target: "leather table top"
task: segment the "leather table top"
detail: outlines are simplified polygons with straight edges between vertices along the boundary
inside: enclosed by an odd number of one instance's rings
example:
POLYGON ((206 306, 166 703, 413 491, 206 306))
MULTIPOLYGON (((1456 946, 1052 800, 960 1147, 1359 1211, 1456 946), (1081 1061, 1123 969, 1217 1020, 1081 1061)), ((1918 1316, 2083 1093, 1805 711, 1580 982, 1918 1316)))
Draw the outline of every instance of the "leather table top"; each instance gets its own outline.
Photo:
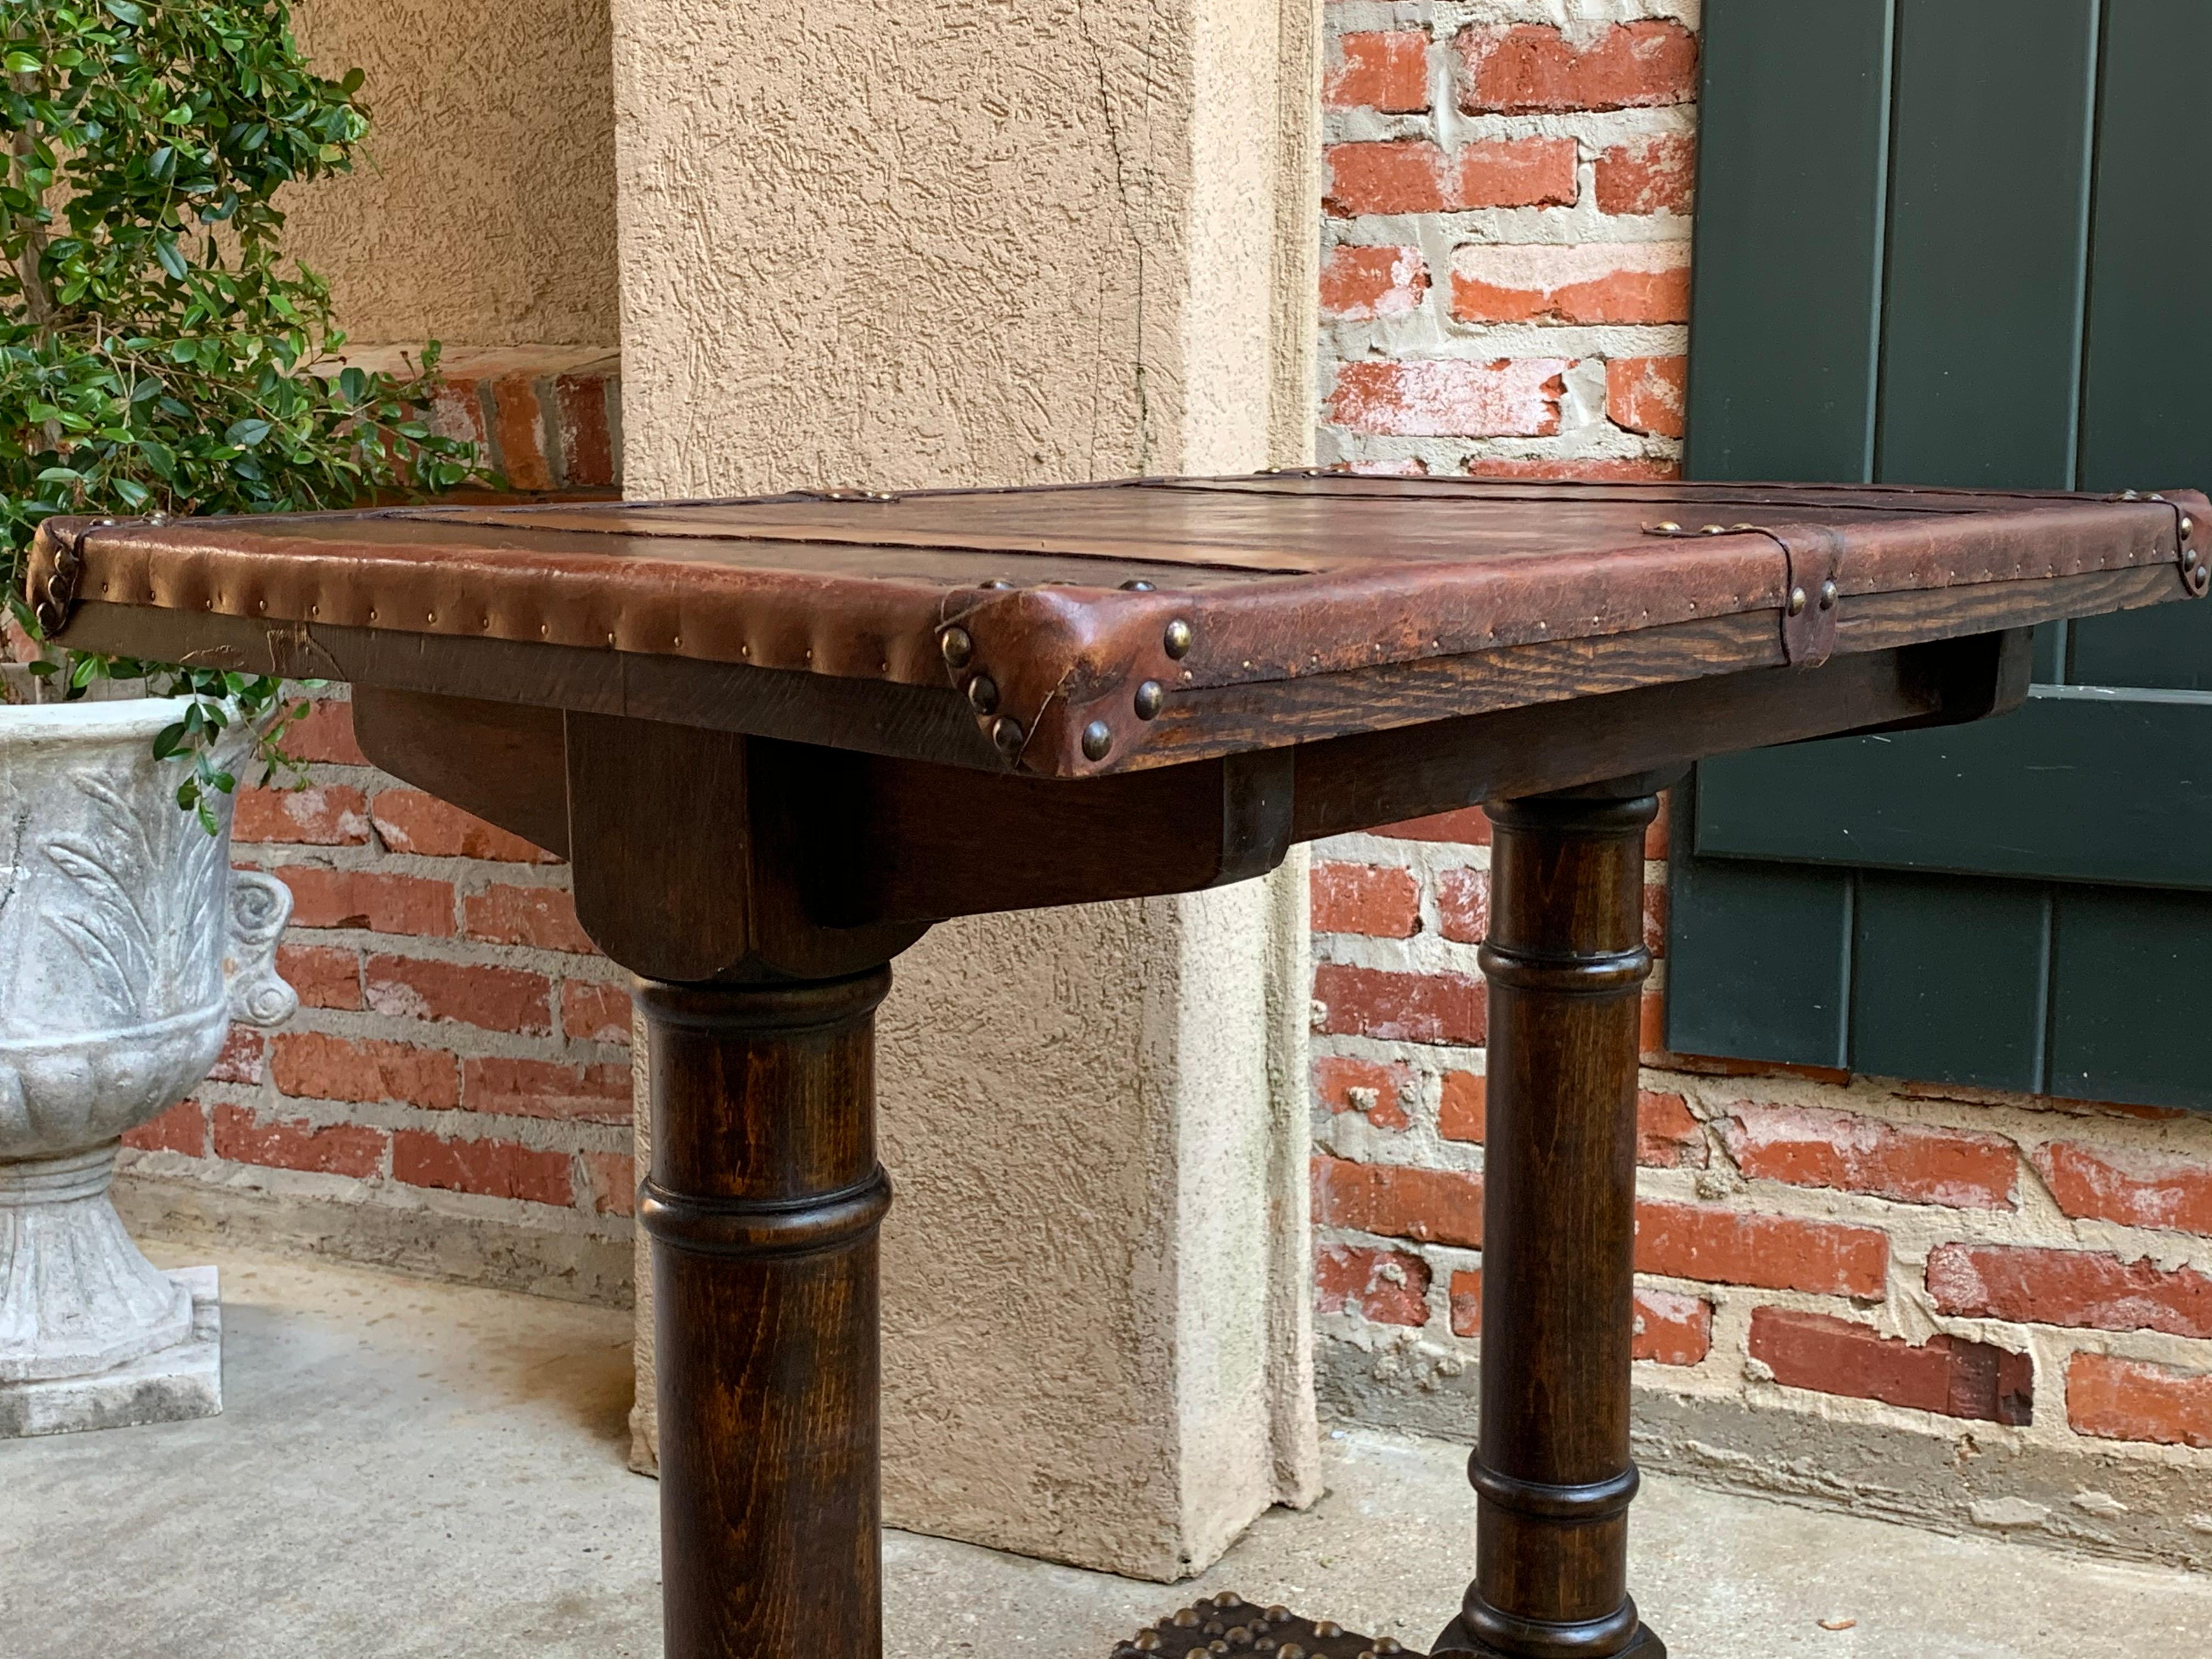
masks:
POLYGON ((48 521, 30 559, 29 596, 65 644, 160 656, 200 644, 253 665, 257 629, 281 671, 368 679, 408 641, 419 659, 488 664, 465 684, 410 669, 418 686, 519 701, 563 699, 523 669, 522 648, 607 658, 629 679, 672 662, 714 666, 720 696, 760 701, 757 730, 1055 776, 1081 776, 1620 687, 1771 665, 2202 594, 2209 510, 2200 494, 2113 497, 1842 486, 1520 484, 1294 473, 880 496, 852 492, 709 501, 379 509, 295 516, 48 521), (118 623, 123 610, 175 613, 158 628, 118 623), (820 711, 842 697, 853 711, 842 726, 820 711))

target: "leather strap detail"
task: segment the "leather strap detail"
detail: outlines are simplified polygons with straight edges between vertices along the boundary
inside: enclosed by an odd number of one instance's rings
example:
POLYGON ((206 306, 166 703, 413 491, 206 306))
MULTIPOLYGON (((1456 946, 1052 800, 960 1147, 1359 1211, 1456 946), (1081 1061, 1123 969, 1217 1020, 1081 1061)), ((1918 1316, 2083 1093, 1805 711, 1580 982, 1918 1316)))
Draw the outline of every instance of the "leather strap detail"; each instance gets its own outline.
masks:
POLYGON ((1810 667, 1826 662, 1833 653, 1840 599, 1839 575, 1844 544, 1842 534, 1827 526, 1800 526, 1787 537, 1772 531, 1759 529, 1782 548, 1788 566, 1781 634, 1785 659, 1792 666, 1810 667))
POLYGON ((1841 594, 1838 575, 1845 538, 1840 532, 1826 525, 1802 524, 1791 526, 1788 533, 1757 523, 1710 524, 1691 529, 1672 520, 1643 526, 1644 534, 1672 538, 1757 534, 1774 543, 1784 556, 1784 577, 1780 617, 1784 661, 1794 666, 1817 666, 1832 655, 1841 594))

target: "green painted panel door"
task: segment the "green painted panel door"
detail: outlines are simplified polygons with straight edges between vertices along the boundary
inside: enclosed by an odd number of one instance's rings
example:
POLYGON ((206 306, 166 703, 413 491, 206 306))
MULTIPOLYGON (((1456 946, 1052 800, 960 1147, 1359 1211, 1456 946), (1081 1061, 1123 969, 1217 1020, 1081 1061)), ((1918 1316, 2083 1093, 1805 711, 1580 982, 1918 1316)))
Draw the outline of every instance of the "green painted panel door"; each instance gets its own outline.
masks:
MULTIPOLYGON (((1838 9, 1709 0, 1686 470, 1693 477, 1790 477, 2106 489, 2212 483, 2212 416, 2191 393, 2212 378, 2212 140, 2194 112, 2190 68, 2212 57, 2212 6, 2197 0, 1876 0, 1838 9), (1802 259, 1827 267, 1826 289, 1798 268, 1802 259)), ((2211 971, 2212 758, 2212 614, 2192 605, 2042 630, 2029 708, 1977 728, 1794 746, 1706 764, 1682 793, 1669 950, 1668 1044, 1678 1050, 1844 1066, 1878 1074, 2212 1109, 2212 1056, 2165 1007, 2175 975, 2211 971)))

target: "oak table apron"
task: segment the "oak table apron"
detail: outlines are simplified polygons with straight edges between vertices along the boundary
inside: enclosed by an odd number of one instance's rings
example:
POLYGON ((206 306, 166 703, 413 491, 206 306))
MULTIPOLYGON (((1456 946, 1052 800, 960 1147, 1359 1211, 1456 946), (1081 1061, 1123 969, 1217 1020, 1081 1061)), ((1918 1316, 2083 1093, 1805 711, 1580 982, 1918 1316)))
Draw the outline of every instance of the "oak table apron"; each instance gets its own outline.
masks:
POLYGON ((873 1144, 873 1018, 896 954, 938 920, 970 914, 1196 890, 1263 874, 1296 842, 1486 802, 1492 821, 1483 1291, 1475 1577, 1436 1652, 1535 1659, 1663 1654, 1627 1592, 1632 1247, 1644 836, 1661 790, 1697 757, 1776 742, 1964 721, 2003 712, 2025 696, 2033 625, 2205 593, 2202 495, 2074 495, 1779 485, 1528 486, 1281 474, 1043 489, 512 508, 409 508, 258 519, 50 521, 31 554, 27 595, 48 631, 72 647, 352 683, 359 741, 375 763, 571 860, 578 915, 599 946, 635 974, 648 1040, 654 1155, 636 1210, 654 1245, 666 1650, 675 1659, 872 1659, 880 1653, 877 1231, 891 1196, 873 1144))

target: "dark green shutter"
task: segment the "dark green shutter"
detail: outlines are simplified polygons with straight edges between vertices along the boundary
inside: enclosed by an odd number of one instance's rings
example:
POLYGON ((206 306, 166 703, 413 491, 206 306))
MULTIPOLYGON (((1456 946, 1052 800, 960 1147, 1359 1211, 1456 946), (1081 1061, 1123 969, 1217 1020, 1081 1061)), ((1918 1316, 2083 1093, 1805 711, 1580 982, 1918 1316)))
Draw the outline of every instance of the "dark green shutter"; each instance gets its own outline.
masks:
MULTIPOLYGON (((1806 478, 2098 489, 2204 487, 2212 478, 2212 142, 2192 81, 2212 56, 2212 3, 2201 0, 1707 0, 1686 470, 1697 478, 1806 478)), ((1867 1073, 2212 1109, 2212 1048, 2191 1016, 2212 986, 2212 607, 2179 606, 2043 629, 2028 707, 1977 727, 1772 749, 1705 764, 1680 793, 1669 944, 1668 1043, 1677 1051, 1844 1066, 1867 1073)))

